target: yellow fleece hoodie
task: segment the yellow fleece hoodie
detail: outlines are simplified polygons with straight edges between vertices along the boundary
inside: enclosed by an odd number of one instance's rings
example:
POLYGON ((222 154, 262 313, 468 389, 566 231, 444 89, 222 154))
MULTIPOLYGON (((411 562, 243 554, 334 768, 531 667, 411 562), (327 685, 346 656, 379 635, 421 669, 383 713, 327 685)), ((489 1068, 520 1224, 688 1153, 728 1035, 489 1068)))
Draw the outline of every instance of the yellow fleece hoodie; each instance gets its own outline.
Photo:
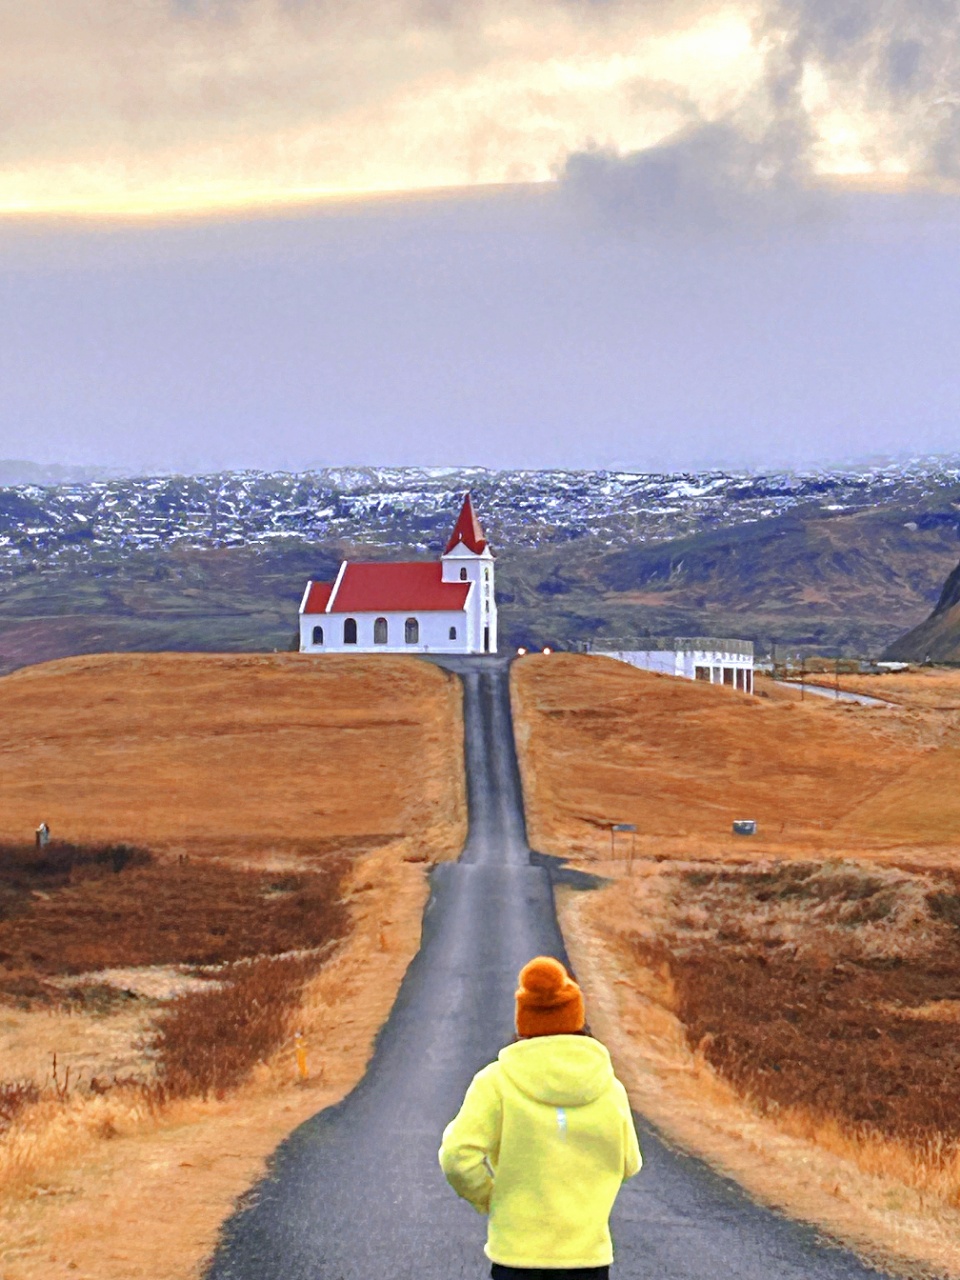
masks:
POLYGON ((613 1259, 608 1217, 622 1182, 640 1170, 641 1155, 626 1092, 614 1073, 607 1049, 589 1036, 556 1034, 521 1041, 502 1049, 497 1060, 479 1072, 471 1083, 459 1113, 444 1131, 439 1157, 444 1174, 456 1192, 489 1218, 486 1254, 494 1262, 518 1268, 587 1268, 609 1265, 613 1259))

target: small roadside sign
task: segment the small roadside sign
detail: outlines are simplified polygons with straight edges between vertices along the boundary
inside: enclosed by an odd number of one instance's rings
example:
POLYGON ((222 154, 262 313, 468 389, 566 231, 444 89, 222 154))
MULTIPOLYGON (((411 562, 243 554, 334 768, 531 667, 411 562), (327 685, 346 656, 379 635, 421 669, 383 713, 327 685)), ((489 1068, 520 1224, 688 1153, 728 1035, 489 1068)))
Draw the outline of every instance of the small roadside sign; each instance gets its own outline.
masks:
POLYGON ((635 834, 637 830, 636 824, 623 822, 610 822, 611 847, 610 852, 611 859, 615 859, 616 833, 627 833, 631 836, 629 856, 629 861, 632 869, 632 865, 635 849, 635 834))

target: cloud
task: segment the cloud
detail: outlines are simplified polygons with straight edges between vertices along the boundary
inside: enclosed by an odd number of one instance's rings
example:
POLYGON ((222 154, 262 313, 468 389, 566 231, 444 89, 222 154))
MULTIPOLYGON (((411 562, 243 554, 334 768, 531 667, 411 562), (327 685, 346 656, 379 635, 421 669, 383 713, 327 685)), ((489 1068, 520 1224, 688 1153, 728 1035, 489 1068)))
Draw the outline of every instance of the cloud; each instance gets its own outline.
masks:
POLYGON ((0 121, 0 210, 183 208, 322 195, 548 179, 565 155, 594 141, 630 148, 647 145, 674 130, 684 117, 647 88, 663 81, 711 107, 750 53, 746 21, 701 0, 675 0, 653 6, 622 0, 585 4, 577 0, 359 0, 147 0, 120 6, 110 0, 0 0, 0 121))
POLYGON ((812 69, 821 83, 820 106, 829 133, 831 109, 834 118, 846 116, 848 133, 858 138, 864 164, 894 171, 898 168, 918 178, 955 178, 960 156, 953 115, 960 88, 960 4, 955 0, 780 0, 770 11, 768 25, 789 34, 793 63, 806 74, 812 69))
POLYGON ((692 126, 670 141, 624 157, 605 150, 584 151, 568 158, 562 176, 562 188, 578 202, 595 206, 613 220, 650 226, 676 234, 741 226, 755 230, 774 222, 792 221, 813 214, 817 204, 803 155, 777 134, 753 140, 731 120, 692 126))
POLYGON ((721 114, 688 121, 674 136, 641 151, 591 147, 568 157, 561 171, 562 186, 579 201, 590 203, 618 219, 671 230, 767 225, 804 219, 823 208, 823 179, 843 173, 895 176, 919 181, 960 179, 960 5, 954 0, 769 0, 754 22, 754 41, 763 54, 761 72, 736 104, 721 114))
POLYGON ((810 179, 833 173, 908 174, 925 181, 960 178, 960 0, 736 0, 725 7, 703 0, 413 0, 144 0, 122 6, 107 0, 0 0, 0 211, 151 211, 284 202, 333 194, 550 179, 563 172, 569 188, 606 182, 608 203, 635 200, 641 215, 655 220, 665 207, 694 220, 697 207, 722 222, 758 210, 798 210, 808 199, 810 179))

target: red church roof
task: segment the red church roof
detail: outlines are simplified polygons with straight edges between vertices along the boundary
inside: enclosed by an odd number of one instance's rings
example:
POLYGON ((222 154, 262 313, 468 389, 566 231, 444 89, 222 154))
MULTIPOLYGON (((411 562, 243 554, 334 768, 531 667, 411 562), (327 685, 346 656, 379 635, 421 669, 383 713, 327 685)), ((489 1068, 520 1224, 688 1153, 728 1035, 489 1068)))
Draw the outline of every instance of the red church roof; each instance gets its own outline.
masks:
POLYGON ((472 503, 471 496, 468 492, 465 496, 459 517, 443 554, 450 552, 461 542, 470 550, 480 555, 487 547, 487 542, 472 503))
POLYGON ((353 562, 345 565, 334 591, 334 584, 312 582, 302 611, 306 614, 326 612, 334 614, 441 611, 459 611, 464 609, 471 584, 467 582, 442 582, 442 564, 425 562, 385 563, 353 562))
POLYGON ((333 583, 310 581, 301 612, 307 614, 315 614, 324 612, 333 588, 333 583))

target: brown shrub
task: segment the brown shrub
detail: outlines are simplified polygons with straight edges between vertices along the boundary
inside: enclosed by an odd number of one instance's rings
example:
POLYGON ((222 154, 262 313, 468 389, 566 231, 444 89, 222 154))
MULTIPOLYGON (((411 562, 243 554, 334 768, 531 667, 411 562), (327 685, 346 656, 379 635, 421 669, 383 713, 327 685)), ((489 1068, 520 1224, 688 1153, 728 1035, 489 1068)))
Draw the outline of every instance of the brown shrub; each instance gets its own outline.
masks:
MULTIPOLYGON (((0 996, 26 1006, 64 1001, 103 1013, 124 995, 102 985, 67 987, 54 985, 49 978, 116 967, 183 964, 204 968, 218 985, 171 1000, 159 1015, 147 1051, 154 1069, 151 1081, 92 1079, 86 1088, 98 1094, 120 1087, 142 1090, 151 1106, 161 1106, 168 1098, 225 1093, 283 1044, 304 982, 319 969, 327 952, 347 931, 349 919, 339 886, 348 861, 323 848, 317 868, 302 872, 263 872, 202 861, 159 861, 145 851, 116 846, 85 848, 60 844, 41 851, 23 847, 0 849, 0 996)), ((43 1096, 65 1097, 71 1082, 58 1079, 55 1060, 53 1078, 45 1091, 15 1084, 0 1086, 0 1125, 43 1096)))
POLYGON ((0 918, 0 993, 23 1000, 51 1000, 53 988, 43 983, 44 977, 91 972, 110 967, 167 964, 210 965, 279 952, 311 949, 345 933, 347 918, 338 887, 347 863, 329 855, 316 871, 277 874, 200 861, 181 863, 156 861, 147 852, 120 847, 99 850, 56 849, 51 860, 25 850, 0 851, 0 883, 17 905, 0 918), (46 885, 37 897, 36 883, 46 885))
POLYGON ((157 1060, 157 1077, 148 1090, 154 1098, 219 1095, 242 1082, 258 1062, 264 1062, 289 1036, 291 1016, 298 1006, 303 984, 321 968, 322 956, 264 958, 251 964, 234 966, 221 987, 179 997, 160 1019, 150 1047, 157 1060))
POLYGON ((946 872, 933 892, 928 880, 899 869, 882 875, 863 872, 853 864, 837 866, 809 864, 688 873, 677 878, 674 930, 658 938, 635 938, 633 951, 647 968, 667 966, 673 983, 674 1007, 691 1045, 743 1095, 767 1112, 790 1107, 835 1120, 850 1133, 876 1133, 949 1160, 960 1145, 960 1034, 948 1003, 960 993, 960 935, 947 923, 954 879, 946 872))
POLYGON ((693 1048, 708 1038, 705 1057, 724 1076, 763 1107, 798 1106, 910 1142, 925 1143, 938 1134, 960 1141, 960 1041, 955 1023, 913 1019, 883 1010, 888 1003, 914 1007, 956 994, 960 967, 939 975, 908 961, 870 969, 866 964, 831 965, 824 971, 813 957, 770 954, 757 945, 733 955, 704 950, 670 961, 678 999, 677 1011, 693 1048))
POLYGON ((0 921, 27 911, 36 896, 50 893, 83 879, 101 879, 119 873, 130 866, 144 866, 153 860, 146 850, 123 844, 80 846, 64 842, 55 842, 42 849, 29 845, 0 845, 0 921))
POLYGON ((960 929, 960 892, 948 892, 941 889, 929 894, 927 901, 932 913, 940 919, 947 921, 960 929))
POLYGON ((0 1081, 0 1131, 8 1127, 23 1110, 39 1100, 41 1093, 40 1087, 34 1081, 0 1081))

